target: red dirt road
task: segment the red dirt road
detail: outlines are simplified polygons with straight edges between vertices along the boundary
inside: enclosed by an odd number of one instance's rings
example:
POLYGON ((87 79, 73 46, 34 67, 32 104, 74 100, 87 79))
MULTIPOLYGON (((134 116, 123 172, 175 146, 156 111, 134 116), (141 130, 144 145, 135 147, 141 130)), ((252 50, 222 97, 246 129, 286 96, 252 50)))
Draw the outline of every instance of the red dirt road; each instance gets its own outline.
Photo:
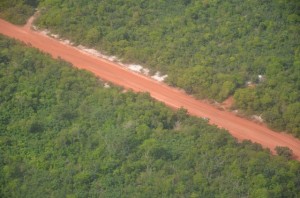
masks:
POLYGON ((52 55, 55 58, 59 57, 73 64, 75 67, 88 70, 103 79, 138 92, 149 92, 152 97, 163 102, 170 107, 177 108, 183 107, 187 109, 190 114, 200 117, 205 117, 210 119, 210 123, 226 129, 235 137, 239 140, 247 139, 260 144, 264 147, 271 149, 274 153, 274 148, 277 146, 286 146, 293 150, 295 160, 300 161, 300 140, 297 139, 287 134, 274 132, 266 127, 245 119, 241 118, 230 112, 222 111, 204 102, 197 100, 190 96, 174 88, 172 88, 163 83, 158 82, 145 76, 132 72, 117 64, 82 52, 74 47, 63 44, 54 39, 32 30, 28 26, 20 27, 11 24, 1 19, 0 20, 0 33, 7 36, 11 37, 29 44, 32 46, 52 55))

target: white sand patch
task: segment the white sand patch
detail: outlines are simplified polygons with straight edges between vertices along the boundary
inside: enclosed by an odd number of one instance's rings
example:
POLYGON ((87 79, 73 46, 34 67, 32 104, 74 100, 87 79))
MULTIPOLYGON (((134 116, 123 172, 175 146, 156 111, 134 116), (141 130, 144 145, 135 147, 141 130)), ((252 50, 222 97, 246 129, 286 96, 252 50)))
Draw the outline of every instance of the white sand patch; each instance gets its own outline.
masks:
POLYGON ((116 56, 109 56, 106 58, 110 61, 114 61, 113 62, 118 60, 116 56))
POLYGON ((98 57, 102 57, 102 54, 96 50, 94 49, 84 47, 86 46, 78 45, 77 48, 80 49, 80 50, 85 52, 91 55, 97 56, 98 57))
POLYGON ((57 39, 59 38, 59 35, 57 34, 51 34, 50 36, 57 39))
MULTIPOLYGON (((90 48, 88 48, 82 45, 78 45, 77 48, 81 51, 88 54, 102 58, 110 61, 115 62, 120 65, 127 68, 132 71, 139 73, 141 73, 145 75, 149 75, 150 70, 140 65, 136 64, 123 64, 118 57, 114 56, 109 56, 105 55, 98 51, 94 49, 90 48)), ((159 79, 161 80, 161 76, 159 79)), ((156 78, 158 78, 157 76, 156 78)))
POLYGON ((91 55, 99 57, 113 62, 119 61, 119 59, 115 56, 109 56, 105 55, 98 51, 92 48, 88 48, 82 45, 78 45, 77 48, 78 49, 81 51, 91 55))
POLYGON ((143 68, 142 66, 134 64, 130 64, 129 63, 128 68, 133 71, 138 72, 140 73, 143 68))
POLYGON ((69 40, 65 39, 67 40, 60 39, 59 41, 64 44, 67 45, 73 45, 74 43, 69 40))
POLYGON ((125 67, 126 67, 132 71, 133 71, 144 74, 145 75, 149 75, 150 70, 146 68, 143 67, 143 66, 136 64, 128 64, 130 65, 125 65, 125 67))
POLYGON ((45 35, 49 35, 50 33, 50 31, 46 29, 44 30, 42 30, 39 32, 45 35))
POLYGON ((145 68, 143 68, 142 71, 142 73, 148 76, 150 71, 149 69, 145 68))
POLYGON ((262 117, 257 115, 254 115, 250 117, 256 121, 261 122, 261 123, 264 122, 264 121, 262 117))
POLYGON ((110 88, 110 85, 107 83, 105 83, 104 86, 104 88, 110 88))
POLYGON ((164 81, 168 76, 169 75, 161 75, 160 72, 156 72, 155 75, 154 75, 150 77, 160 82, 164 81))
POLYGON ((232 111, 234 114, 238 114, 240 112, 238 110, 234 110, 232 111))
MULTIPOLYGON (((98 51, 92 48, 89 48, 82 45, 78 45, 76 48, 83 53, 84 53, 98 57, 112 62, 116 62, 117 64, 126 68, 132 71, 143 74, 147 76, 149 76, 150 71, 149 69, 137 64, 126 64, 122 63, 120 59, 118 57, 114 56, 109 56, 105 55, 98 51)), ((44 29, 46 30, 41 30, 40 33, 44 34, 59 40, 62 44, 75 46, 74 45, 74 43, 67 39, 58 39, 61 37, 57 34, 54 34, 49 31, 50 30, 44 29)), ((161 73, 160 72, 156 72, 151 78, 160 82, 164 81, 168 76, 169 75, 161 75, 161 73)), ((38 30, 38 28, 34 26, 33 28, 36 30, 38 30)))

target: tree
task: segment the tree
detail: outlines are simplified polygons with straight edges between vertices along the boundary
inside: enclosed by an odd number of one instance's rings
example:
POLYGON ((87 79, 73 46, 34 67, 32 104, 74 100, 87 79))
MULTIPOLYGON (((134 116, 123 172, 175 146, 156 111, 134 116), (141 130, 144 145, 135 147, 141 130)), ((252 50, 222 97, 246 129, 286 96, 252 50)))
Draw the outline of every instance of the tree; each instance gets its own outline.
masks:
POLYGON ((277 146, 276 145, 275 150, 278 155, 283 157, 287 159, 292 159, 293 155, 293 151, 289 148, 287 147, 277 146))

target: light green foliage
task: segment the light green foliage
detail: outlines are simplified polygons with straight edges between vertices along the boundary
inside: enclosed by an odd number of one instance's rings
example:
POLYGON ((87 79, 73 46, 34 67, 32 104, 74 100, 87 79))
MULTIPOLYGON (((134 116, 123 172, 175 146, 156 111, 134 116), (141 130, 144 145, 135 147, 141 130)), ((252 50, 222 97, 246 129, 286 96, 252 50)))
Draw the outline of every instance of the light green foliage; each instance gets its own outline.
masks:
POLYGON ((239 144, 225 131, 209 125, 204 120, 188 116, 183 108, 175 112, 153 100, 145 93, 136 94, 132 92, 122 93, 121 88, 113 87, 108 89, 103 87, 103 83, 87 72, 71 68, 69 64, 59 60, 53 60, 48 56, 28 47, 19 45, 14 41, 0 37, 0 197, 273 197, 300 197, 300 163, 278 156, 272 156, 258 145, 246 141, 239 144))
MULTIPOLYGON (((300 134, 298 121, 285 114, 290 105, 299 104, 300 97, 299 84, 299 56, 300 36, 299 15, 300 5, 298 0, 284 1, 277 0, 271 1, 263 1, 259 0, 245 1, 228 0, 221 1, 175 0, 170 1, 118 0, 109 0, 95 1, 77 0, 73 1, 65 0, 58 1, 42 0, 39 6, 42 12, 37 24, 41 27, 46 28, 67 38, 71 38, 75 43, 79 43, 94 47, 108 54, 120 56, 124 61, 142 64, 154 70, 158 70, 168 74, 168 83, 182 88, 200 98, 206 98, 221 101, 235 93, 236 107, 242 109, 247 114, 254 113, 260 115, 274 128, 280 130, 287 130, 297 136, 300 134), (253 91, 244 87, 248 81, 258 84, 253 91), (247 92, 251 92, 250 96, 254 95, 255 100, 249 100, 247 92), (276 110, 276 120, 270 115, 276 110), (262 75, 265 80, 259 80, 258 75, 262 75), (282 120, 278 125, 277 120, 282 120)), ((298 111, 296 117, 299 117, 300 111, 298 111)))

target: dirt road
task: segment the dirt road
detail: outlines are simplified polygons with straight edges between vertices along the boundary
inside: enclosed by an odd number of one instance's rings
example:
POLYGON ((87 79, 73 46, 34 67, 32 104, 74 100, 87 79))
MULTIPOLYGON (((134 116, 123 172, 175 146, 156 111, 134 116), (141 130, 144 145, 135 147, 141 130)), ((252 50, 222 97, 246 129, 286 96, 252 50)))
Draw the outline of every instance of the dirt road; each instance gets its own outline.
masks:
POLYGON ((210 105, 204 102, 196 100, 192 97, 176 89, 142 75, 129 71, 115 63, 81 52, 76 48, 62 43, 41 33, 32 30, 27 26, 21 27, 15 26, 1 19, 0 20, 0 33, 7 36, 11 37, 32 45, 32 46, 50 54, 55 58, 59 57, 71 63, 76 67, 88 70, 103 79, 132 90, 144 92, 149 92, 153 98, 163 102, 169 106, 175 108, 185 107, 190 114, 200 117, 205 117, 210 119, 210 123, 226 129, 235 137, 240 140, 248 139, 261 144, 264 148, 270 148, 274 153, 274 148, 277 146, 286 146, 293 150, 295 159, 300 160, 300 140, 297 139, 287 134, 277 133, 264 126, 257 124, 246 119, 241 118, 230 112, 221 111, 210 105))

